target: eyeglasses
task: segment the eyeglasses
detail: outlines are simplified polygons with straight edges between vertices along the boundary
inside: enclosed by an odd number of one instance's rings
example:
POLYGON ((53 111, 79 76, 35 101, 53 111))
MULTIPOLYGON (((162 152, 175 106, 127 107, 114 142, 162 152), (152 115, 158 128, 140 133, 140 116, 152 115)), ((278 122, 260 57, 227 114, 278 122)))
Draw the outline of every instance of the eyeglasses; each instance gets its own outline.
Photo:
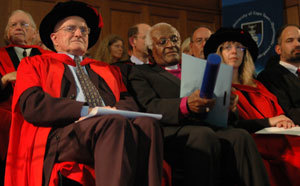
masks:
POLYGON ((173 35, 169 38, 162 38, 156 43, 160 46, 165 46, 167 43, 167 41, 170 41, 175 44, 175 42, 176 44, 179 40, 178 36, 174 35, 173 35))
POLYGON ((89 28, 85 26, 69 25, 62 27, 55 31, 56 32, 61 31, 59 30, 63 30, 70 33, 74 34, 77 29, 79 28, 80 31, 83 36, 85 36, 89 34, 90 32, 90 28, 89 28))
POLYGON ((222 46, 222 49, 227 51, 231 51, 233 47, 235 48, 237 52, 244 52, 246 49, 247 48, 240 45, 237 45, 237 46, 229 44, 230 45, 226 45, 222 46))
POLYGON ((200 45, 204 42, 207 42, 208 38, 198 38, 194 41, 190 41, 195 43, 199 45, 200 45))
POLYGON ((19 25, 18 24, 22 27, 20 28, 25 28, 25 29, 29 28, 30 25, 28 23, 24 22, 15 22, 9 25, 10 28, 15 28, 19 25))

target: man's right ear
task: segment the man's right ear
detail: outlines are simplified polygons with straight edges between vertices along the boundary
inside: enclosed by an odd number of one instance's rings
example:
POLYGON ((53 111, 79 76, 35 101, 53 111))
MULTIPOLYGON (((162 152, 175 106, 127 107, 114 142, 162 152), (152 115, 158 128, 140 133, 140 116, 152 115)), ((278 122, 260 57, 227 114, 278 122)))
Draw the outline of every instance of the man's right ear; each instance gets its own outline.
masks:
POLYGON ((281 55, 281 46, 277 44, 276 46, 275 44, 275 52, 279 55, 281 55))
POLYGON ((51 33, 50 35, 51 41, 52 39, 53 46, 56 46, 57 41, 57 37, 55 33, 51 33))
POLYGON ((133 36, 128 39, 131 46, 134 47, 135 45, 135 41, 133 36))

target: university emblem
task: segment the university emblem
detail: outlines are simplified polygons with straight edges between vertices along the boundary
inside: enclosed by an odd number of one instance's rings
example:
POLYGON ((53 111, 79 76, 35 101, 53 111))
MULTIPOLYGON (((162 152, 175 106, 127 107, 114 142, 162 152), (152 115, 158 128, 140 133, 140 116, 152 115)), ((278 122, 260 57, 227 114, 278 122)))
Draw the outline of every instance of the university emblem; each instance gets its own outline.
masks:
POLYGON ((262 43, 263 39, 263 34, 264 36, 263 30, 264 30, 263 28, 264 24, 263 26, 263 21, 261 20, 257 20, 259 21, 255 21, 243 23, 241 24, 241 28, 249 32, 249 33, 252 37, 255 42, 257 43, 258 47, 260 47, 262 43))
POLYGON ((267 14, 263 12, 251 11, 242 15, 234 22, 233 27, 239 27, 244 29, 248 31, 256 42, 259 48, 260 53, 259 51, 258 59, 259 59, 265 56, 273 47, 275 40, 275 30, 274 23, 267 14))

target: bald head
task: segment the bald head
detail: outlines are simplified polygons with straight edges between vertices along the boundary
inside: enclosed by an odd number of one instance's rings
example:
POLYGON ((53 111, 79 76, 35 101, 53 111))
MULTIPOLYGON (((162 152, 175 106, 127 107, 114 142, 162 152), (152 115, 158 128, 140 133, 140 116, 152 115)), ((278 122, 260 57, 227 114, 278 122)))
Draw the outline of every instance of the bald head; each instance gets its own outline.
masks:
POLYGON ((148 31, 151 27, 150 25, 143 23, 139 24, 138 24, 130 28, 128 32, 129 48, 132 52, 132 55, 144 62, 147 62, 147 58, 148 56, 145 44, 145 38, 148 31))
POLYGON ((280 60, 286 62, 287 62, 298 67, 300 67, 300 29, 298 25, 288 25, 282 28, 282 29, 278 35, 278 43, 275 47, 275 49, 276 53, 280 55, 280 60))
POLYGON ((209 37, 211 36, 212 32, 209 28, 203 26, 196 29, 192 35, 191 40, 190 46, 192 55, 199 58, 204 59, 204 50, 203 52, 204 46, 209 37))

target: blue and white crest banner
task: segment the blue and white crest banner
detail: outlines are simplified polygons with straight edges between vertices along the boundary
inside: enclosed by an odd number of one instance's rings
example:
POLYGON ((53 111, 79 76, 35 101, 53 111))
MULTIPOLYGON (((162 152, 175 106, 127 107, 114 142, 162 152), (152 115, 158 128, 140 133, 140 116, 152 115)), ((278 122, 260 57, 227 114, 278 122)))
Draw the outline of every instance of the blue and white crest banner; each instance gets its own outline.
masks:
POLYGON ((222 22, 224 27, 229 27, 242 28, 248 31, 256 42, 259 48, 259 53, 258 58, 255 63, 256 71, 259 72, 264 68, 266 63, 271 56, 275 54, 274 47, 276 43, 275 36, 278 29, 283 23, 283 1, 279 0, 273 1, 275 0, 222 0, 222 16, 223 20, 222 22))

